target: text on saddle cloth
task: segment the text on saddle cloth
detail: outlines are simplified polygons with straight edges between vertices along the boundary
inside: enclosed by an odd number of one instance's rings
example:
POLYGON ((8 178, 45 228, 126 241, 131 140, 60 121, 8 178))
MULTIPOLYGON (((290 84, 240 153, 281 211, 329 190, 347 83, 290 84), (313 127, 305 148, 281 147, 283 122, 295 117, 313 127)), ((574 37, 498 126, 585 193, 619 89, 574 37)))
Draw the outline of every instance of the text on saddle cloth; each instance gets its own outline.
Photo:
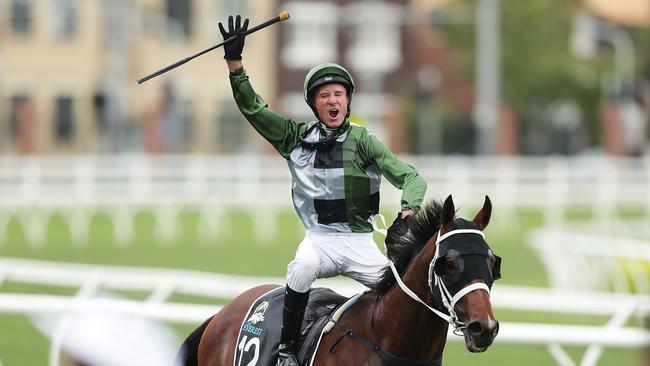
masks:
MULTIPOLYGON (((254 301, 243 320, 239 333, 233 365, 274 366, 277 358, 281 328, 284 291, 284 287, 279 287, 264 294, 254 301)), ((313 288, 311 292, 304 319, 298 346, 300 350, 298 354, 300 363, 307 366, 313 362, 313 356, 323 334, 330 330, 336 320, 343 312, 343 308, 348 308, 361 294, 349 299, 326 288, 313 288)))

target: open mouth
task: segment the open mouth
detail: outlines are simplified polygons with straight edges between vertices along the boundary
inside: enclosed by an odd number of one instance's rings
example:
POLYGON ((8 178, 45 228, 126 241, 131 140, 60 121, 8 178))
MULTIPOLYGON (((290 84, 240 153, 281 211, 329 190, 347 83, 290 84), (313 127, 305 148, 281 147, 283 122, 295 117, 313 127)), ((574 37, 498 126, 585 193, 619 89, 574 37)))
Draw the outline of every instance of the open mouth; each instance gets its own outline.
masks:
POLYGON ((464 335, 466 346, 466 347, 469 352, 476 353, 484 352, 488 347, 489 346, 480 347, 475 344, 473 338, 466 334, 464 335))
POLYGON ((337 109, 332 109, 328 111, 330 118, 335 119, 339 114, 339 110, 337 109))
POLYGON ((467 350, 473 353, 478 353, 486 351, 488 347, 492 344, 493 338, 479 340, 479 343, 484 343, 480 345, 476 344, 476 340, 472 337, 465 331, 463 331, 467 350))

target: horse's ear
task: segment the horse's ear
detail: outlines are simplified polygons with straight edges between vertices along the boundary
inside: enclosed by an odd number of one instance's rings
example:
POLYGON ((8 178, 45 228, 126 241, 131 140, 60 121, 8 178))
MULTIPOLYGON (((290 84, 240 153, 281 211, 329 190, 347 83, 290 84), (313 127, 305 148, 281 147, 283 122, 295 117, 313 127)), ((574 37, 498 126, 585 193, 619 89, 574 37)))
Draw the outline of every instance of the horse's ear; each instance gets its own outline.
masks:
POLYGON ((491 202, 488 196, 486 194, 484 204, 481 210, 477 214, 473 220, 473 222, 480 230, 484 230, 487 226, 490 220, 492 208, 491 202))
POLYGON ((455 214, 455 209, 453 200, 451 195, 449 195, 444 202, 442 211, 441 220, 441 226, 444 232, 452 231, 453 227, 453 221, 455 214))

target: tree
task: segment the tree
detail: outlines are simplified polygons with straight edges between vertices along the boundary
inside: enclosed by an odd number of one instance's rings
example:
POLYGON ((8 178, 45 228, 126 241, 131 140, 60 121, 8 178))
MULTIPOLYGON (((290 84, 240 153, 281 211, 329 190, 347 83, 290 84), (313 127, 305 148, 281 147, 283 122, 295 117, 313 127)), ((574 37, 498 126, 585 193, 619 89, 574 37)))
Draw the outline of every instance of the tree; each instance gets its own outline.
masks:
MULTIPOLYGON (((518 116, 522 141, 526 141, 528 134, 550 133, 551 128, 546 111, 551 106, 568 100, 579 105, 592 145, 597 140, 598 132, 597 106, 600 93, 600 71, 610 62, 608 56, 590 63, 572 56, 569 46, 569 41, 572 29, 574 11, 580 7, 579 0, 500 0, 501 26, 500 38, 501 44, 501 101, 511 107, 518 116)), ((458 70, 470 78, 474 77, 475 28, 464 25, 445 25, 441 30, 449 42, 459 48, 463 61, 458 70)), ((543 153, 549 151, 526 151, 526 147, 522 146, 522 152, 543 153)), ((476 2, 467 0, 462 2, 472 5, 476 2)))

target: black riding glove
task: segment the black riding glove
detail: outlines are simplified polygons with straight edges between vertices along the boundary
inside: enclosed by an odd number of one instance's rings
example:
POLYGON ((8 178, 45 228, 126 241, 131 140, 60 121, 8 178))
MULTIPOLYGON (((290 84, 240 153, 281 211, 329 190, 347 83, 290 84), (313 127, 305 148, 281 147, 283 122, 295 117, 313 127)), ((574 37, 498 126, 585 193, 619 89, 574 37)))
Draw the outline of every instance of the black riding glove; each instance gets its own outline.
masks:
POLYGON ((387 233, 385 241, 386 245, 398 243, 402 240, 400 240, 408 231, 408 227, 407 218, 402 218, 402 214, 400 211, 395 219, 391 225, 387 230, 387 233))
POLYGON ((235 39, 224 44, 224 59, 229 60, 241 60, 242 58, 241 54, 243 50, 245 39, 245 32, 248 28, 249 20, 250 19, 246 18, 242 26, 241 21, 241 16, 237 15, 233 26, 233 16, 231 15, 228 19, 228 31, 225 30, 221 22, 219 22, 218 26, 224 41, 233 36, 237 36, 235 39))

